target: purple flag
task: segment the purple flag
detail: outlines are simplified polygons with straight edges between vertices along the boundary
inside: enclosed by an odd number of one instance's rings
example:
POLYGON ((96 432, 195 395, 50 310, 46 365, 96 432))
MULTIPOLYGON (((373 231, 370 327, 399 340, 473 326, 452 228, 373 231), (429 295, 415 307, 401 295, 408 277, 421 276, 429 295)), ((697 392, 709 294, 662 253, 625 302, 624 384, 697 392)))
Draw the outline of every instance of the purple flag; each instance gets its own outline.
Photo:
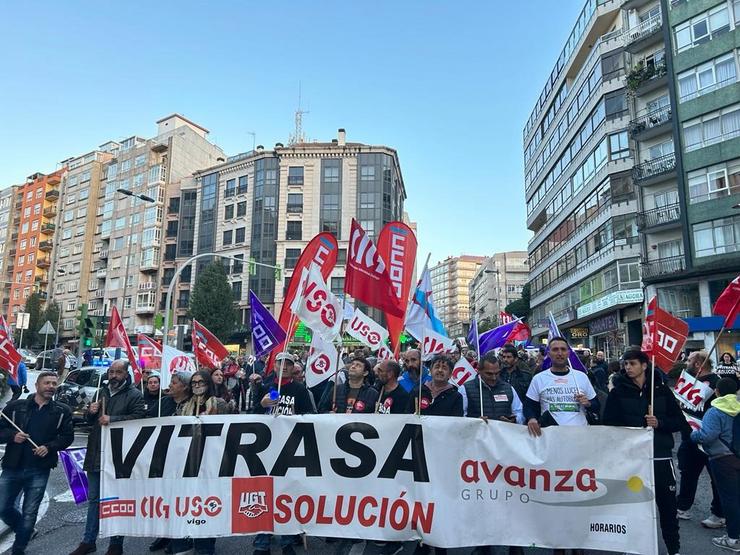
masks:
POLYGON ((479 336, 479 346, 481 355, 491 350, 499 348, 509 342, 509 338, 512 333, 519 322, 518 319, 511 322, 492 329, 485 332, 479 336))
POLYGON ((88 500, 88 486, 87 477, 83 469, 83 464, 86 453, 86 448, 74 448, 57 452, 65 472, 75 503, 80 504, 88 500))
MULTIPOLYGON (((581 360, 580 360, 575 352, 568 345, 569 351, 569 364, 572 369, 586 373, 587 371, 581 360)), ((555 337, 562 337, 559 330, 552 313, 549 313, 549 322, 548 341, 555 337)), ((550 368, 552 364, 549 354, 549 347, 548 347, 546 356, 543 362, 542 369, 546 370, 550 368)))
POLYGON ((286 337, 286 333, 283 329, 250 288, 249 296, 251 311, 252 343, 253 342, 254 356, 260 357, 265 355, 285 341, 286 337))

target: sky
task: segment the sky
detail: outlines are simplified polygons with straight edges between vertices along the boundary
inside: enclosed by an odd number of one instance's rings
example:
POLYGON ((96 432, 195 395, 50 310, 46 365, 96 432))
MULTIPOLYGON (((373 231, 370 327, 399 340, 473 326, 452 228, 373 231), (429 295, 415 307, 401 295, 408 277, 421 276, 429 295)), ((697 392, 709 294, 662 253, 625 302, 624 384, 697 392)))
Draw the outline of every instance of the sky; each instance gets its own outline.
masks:
POLYGON ((419 260, 431 252, 431 263, 460 254, 488 255, 507 250, 525 250, 531 233, 527 231, 523 181, 522 129, 585 0, 459 1, 374 0, 370 1, 299 0, 283 2, 171 1, 154 2, 3 2, 0 14, 0 188, 19 183, 32 173, 53 171, 61 160, 89 152, 104 142, 134 135, 155 136, 157 120, 176 111, 211 130, 210 138, 229 155, 251 150, 254 140, 268 148, 287 140, 293 129, 300 82, 306 134, 310 140, 330 141, 345 127, 348 141, 386 145, 397 149, 407 192, 406 210, 418 226, 419 260))

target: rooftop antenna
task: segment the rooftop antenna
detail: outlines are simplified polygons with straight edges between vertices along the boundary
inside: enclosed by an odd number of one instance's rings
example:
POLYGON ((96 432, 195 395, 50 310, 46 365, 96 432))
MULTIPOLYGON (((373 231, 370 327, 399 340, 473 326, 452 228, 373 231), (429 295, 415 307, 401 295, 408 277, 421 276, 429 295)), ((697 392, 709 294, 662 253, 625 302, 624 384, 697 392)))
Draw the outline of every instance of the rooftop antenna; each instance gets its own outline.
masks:
POLYGON ((305 136, 303 132, 302 121, 303 114, 307 114, 310 112, 301 110, 301 82, 299 82, 298 107, 295 113, 295 128, 289 139, 289 144, 293 145, 306 142, 305 136))
POLYGON ((256 146, 256 133, 254 132, 247 132, 247 134, 252 136, 253 142, 253 146, 252 151, 254 151, 256 146))

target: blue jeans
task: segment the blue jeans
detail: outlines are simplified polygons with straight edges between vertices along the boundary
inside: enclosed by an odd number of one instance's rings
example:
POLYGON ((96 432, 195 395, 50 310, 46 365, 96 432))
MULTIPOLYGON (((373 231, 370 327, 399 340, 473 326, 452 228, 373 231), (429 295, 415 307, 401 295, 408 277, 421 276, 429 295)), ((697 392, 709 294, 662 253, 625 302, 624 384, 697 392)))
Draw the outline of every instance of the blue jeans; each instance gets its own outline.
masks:
MULTIPOLYGON (((100 472, 87 472, 88 488, 88 504, 86 524, 83 538, 83 542, 95 545, 99 530, 100 472)), ((124 538, 123 536, 111 536, 109 546, 122 546, 124 538)))
POLYGON ((15 535, 13 550, 22 552, 26 548, 34 529, 37 518, 39 507, 43 498, 49 476, 50 470, 46 469, 26 468, 28 469, 4 469, 0 477, 0 517, 13 531, 15 535), (15 507, 17 498, 21 490, 24 494, 21 513, 15 507))
MULTIPOLYGON (((270 546, 273 535, 265 533, 256 534, 253 544, 255 549, 260 550, 265 550, 270 551, 270 546)), ((295 539, 295 535, 282 535, 278 536, 281 549, 289 545, 292 545, 295 539)))

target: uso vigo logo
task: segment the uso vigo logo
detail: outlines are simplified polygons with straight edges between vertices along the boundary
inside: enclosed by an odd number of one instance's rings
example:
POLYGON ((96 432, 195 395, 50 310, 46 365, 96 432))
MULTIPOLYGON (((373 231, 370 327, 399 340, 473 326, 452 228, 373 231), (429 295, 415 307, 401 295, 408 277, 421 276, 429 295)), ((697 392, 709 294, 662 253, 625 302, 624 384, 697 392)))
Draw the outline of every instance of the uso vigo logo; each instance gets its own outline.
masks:
POLYGON ((331 363, 329 358, 327 354, 322 353, 312 362, 311 366, 311 370, 316 374, 320 375, 326 372, 330 367, 331 363))
POLYGON ((274 532, 273 497, 273 478, 268 476, 246 478, 232 478, 232 533, 247 534, 259 532, 274 532))
POLYGON ((325 304, 325 302, 328 298, 327 292, 317 287, 317 282, 312 282, 307 287, 305 293, 307 298, 306 303, 306 308, 311 312, 319 312, 322 323, 328 327, 332 327, 335 325, 337 316, 335 308, 331 303, 325 304))

